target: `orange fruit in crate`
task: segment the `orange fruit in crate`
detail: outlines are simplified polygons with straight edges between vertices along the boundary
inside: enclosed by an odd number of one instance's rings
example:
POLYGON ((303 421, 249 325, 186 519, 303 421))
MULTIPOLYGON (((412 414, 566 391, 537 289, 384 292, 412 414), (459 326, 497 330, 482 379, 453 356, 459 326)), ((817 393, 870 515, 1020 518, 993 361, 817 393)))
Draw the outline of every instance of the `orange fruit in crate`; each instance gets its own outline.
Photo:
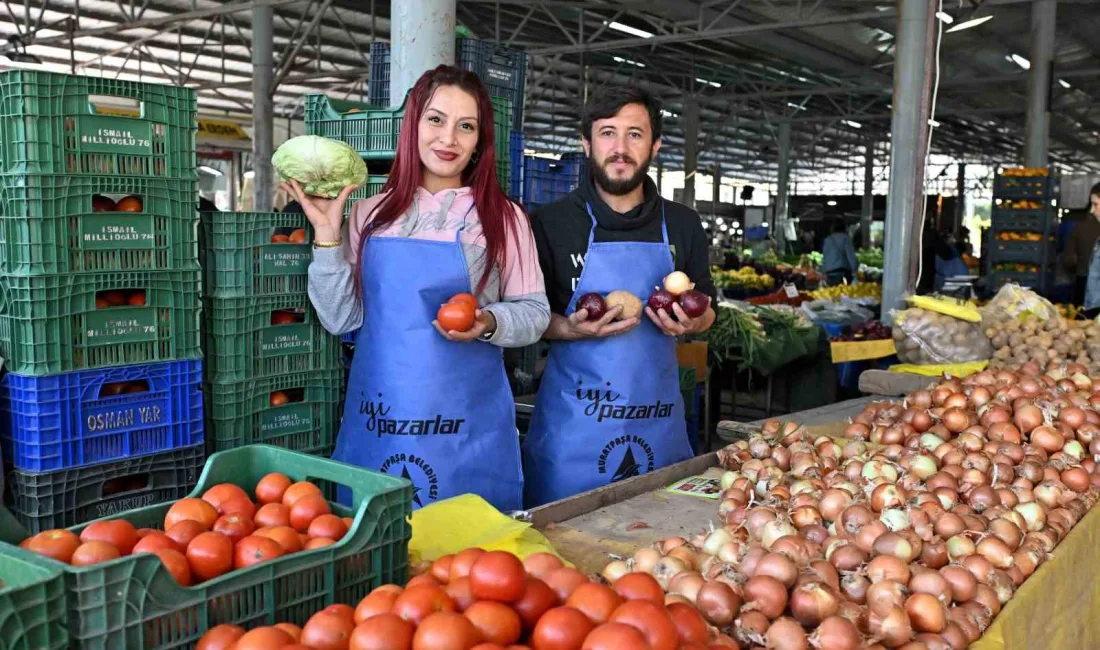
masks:
POLYGON ((128 196, 118 201, 115 207, 115 211, 120 212, 143 212, 143 202, 141 198, 136 196, 128 196))
POLYGON ((289 402, 288 396, 284 392, 280 391, 276 391, 270 394, 270 406, 274 407, 284 405, 289 402))
POLYGON ((295 230, 289 235, 288 239, 289 243, 306 243, 306 233, 304 229, 299 228, 295 230))
POLYGON ((272 236, 271 241, 273 243, 288 243, 290 238, 286 235, 280 234, 276 234, 272 236))

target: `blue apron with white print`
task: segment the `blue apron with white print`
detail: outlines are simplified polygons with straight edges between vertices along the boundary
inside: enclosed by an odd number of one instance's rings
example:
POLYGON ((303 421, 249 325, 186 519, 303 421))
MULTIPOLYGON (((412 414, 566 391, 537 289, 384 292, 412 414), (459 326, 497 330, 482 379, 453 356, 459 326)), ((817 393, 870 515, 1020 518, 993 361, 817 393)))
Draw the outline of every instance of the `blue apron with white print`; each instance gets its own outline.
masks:
POLYGON ((440 305, 456 294, 470 291, 469 277, 458 232, 453 243, 394 237, 370 237, 364 245, 361 269, 364 317, 350 373, 342 425, 333 459, 409 479, 414 485, 413 507, 417 508, 457 495, 474 492, 503 512, 521 509, 523 482, 512 395, 506 377, 501 349, 484 341, 452 342, 442 337, 431 324, 440 305))
MULTIPOLYGON (((524 444, 525 506, 530 508, 654 470, 691 457, 678 374, 674 338, 664 334, 643 313, 640 324, 625 334, 577 341, 552 341, 528 433, 524 444)), ((662 201, 662 242, 593 242, 596 221, 588 205, 592 225, 583 270, 565 315, 573 313, 579 297, 591 291, 604 295, 616 290, 628 290, 644 302, 673 268, 662 201)))

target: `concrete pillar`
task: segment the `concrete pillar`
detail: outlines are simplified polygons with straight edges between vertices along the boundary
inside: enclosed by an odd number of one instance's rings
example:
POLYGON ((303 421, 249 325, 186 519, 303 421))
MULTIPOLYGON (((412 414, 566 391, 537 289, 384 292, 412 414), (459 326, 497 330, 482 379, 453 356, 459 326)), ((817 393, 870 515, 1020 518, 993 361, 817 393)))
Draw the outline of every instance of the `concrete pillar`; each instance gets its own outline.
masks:
POLYGON ((777 192, 773 225, 775 232, 771 234, 775 239, 779 254, 785 252, 786 233, 788 218, 791 140, 791 122, 784 121, 779 124, 778 143, 778 157, 777 192))
POLYGON ((717 215, 720 201, 721 173, 721 169, 720 165, 716 165, 714 169, 713 176, 711 215, 717 215))
POLYGON ((424 72, 441 64, 453 65, 455 61, 456 0, 402 0, 391 3, 391 102, 395 107, 403 102, 406 94, 424 72))
POLYGON ((683 203, 689 207, 694 207, 695 199, 695 177, 697 170, 699 121, 699 109, 697 101, 693 98, 687 98, 683 107, 682 116, 684 127, 684 162, 685 184, 683 192, 683 203))
POLYGON ((966 198, 965 199, 966 181, 966 163, 958 163, 957 182, 957 194, 953 224, 953 231, 957 232, 962 225, 965 214, 966 198))
POLYGON ((865 156, 863 194, 861 216, 861 230, 863 241, 863 246, 868 248, 872 246, 871 237, 871 226, 873 219, 874 193, 873 185, 874 181, 874 142, 869 140, 865 147, 865 156))
POLYGON ((253 129, 252 147, 254 176, 253 183, 253 210, 259 212, 271 212, 274 195, 274 176, 271 161, 273 150, 273 80, 274 76, 273 53, 273 8, 269 6, 258 6, 253 9, 252 23, 253 103, 253 129))
MULTIPOLYGON (((891 133, 891 151, 885 239, 882 313, 885 321, 891 309, 896 308, 903 294, 915 288, 921 256, 919 223, 924 205, 924 178, 930 114, 930 100, 935 34, 934 15, 938 8, 938 0, 900 0, 896 46, 891 133)), ((923 273, 933 273, 934 269, 924 269, 923 273)))
POLYGON ((1031 43, 1026 132, 1025 159, 1026 165, 1030 167, 1046 167, 1048 162, 1050 110, 1050 104, 1056 21, 1056 0, 1033 0, 1031 16, 1031 43))

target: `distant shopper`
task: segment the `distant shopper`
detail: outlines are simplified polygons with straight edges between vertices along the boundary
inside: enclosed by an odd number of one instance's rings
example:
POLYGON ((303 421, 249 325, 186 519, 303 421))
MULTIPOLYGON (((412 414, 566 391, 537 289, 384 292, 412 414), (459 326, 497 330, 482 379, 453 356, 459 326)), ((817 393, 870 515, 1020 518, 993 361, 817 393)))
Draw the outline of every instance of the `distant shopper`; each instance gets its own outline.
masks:
POLYGON ((1095 255, 1095 245, 1100 236, 1100 182, 1090 189, 1090 213, 1075 226, 1065 243, 1062 259, 1062 265, 1069 272, 1073 272, 1075 277, 1073 303, 1090 308, 1086 296, 1086 286, 1094 286, 1095 306, 1100 306, 1100 277, 1093 279, 1094 274, 1100 276, 1100 271, 1092 270, 1096 266, 1095 255))
MULTIPOLYGON (((1082 303, 1089 317, 1094 318, 1100 310, 1100 241, 1096 241, 1093 245, 1088 258, 1087 277, 1086 286, 1082 303)), ((1086 219, 1074 230, 1075 235, 1085 222, 1093 224, 1100 223, 1100 182, 1091 188, 1090 195, 1090 217, 1086 219)), ((1068 243, 1067 253, 1070 249, 1068 243)), ((1094 240, 1098 238, 1094 235, 1094 240)))
POLYGON ((964 276, 969 274, 969 270, 961 256, 961 249, 953 235, 948 234, 940 237, 941 245, 936 248, 934 290, 939 292, 943 287, 947 279, 956 276, 964 276))
POLYGON ((824 239, 822 253, 823 257, 822 268, 829 285, 836 285, 846 281, 850 283, 854 280, 858 265, 853 242, 847 233, 844 221, 838 218, 834 220, 831 234, 824 239))

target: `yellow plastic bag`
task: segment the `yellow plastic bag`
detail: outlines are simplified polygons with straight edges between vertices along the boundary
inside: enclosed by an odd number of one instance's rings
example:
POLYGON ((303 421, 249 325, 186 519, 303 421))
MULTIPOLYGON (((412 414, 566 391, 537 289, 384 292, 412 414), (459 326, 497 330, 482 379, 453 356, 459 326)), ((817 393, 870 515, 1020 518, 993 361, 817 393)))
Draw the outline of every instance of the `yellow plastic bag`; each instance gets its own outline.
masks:
POLYGON ((412 535, 409 545, 410 562, 433 561, 444 555, 458 552, 467 548, 478 547, 487 550, 499 550, 508 551, 522 558, 537 552, 557 553, 546 538, 529 524, 517 521, 501 513, 479 496, 472 494, 464 494, 432 504, 414 512, 411 517, 412 535))
POLYGON ((914 295, 907 298, 911 306, 947 315, 962 320, 976 323, 981 321, 981 314, 973 303, 950 298, 914 295))
POLYGON ((898 364, 889 367, 889 371, 936 377, 947 374, 953 377, 965 377, 983 370, 990 364, 988 360, 954 364, 919 365, 915 364, 898 364))

